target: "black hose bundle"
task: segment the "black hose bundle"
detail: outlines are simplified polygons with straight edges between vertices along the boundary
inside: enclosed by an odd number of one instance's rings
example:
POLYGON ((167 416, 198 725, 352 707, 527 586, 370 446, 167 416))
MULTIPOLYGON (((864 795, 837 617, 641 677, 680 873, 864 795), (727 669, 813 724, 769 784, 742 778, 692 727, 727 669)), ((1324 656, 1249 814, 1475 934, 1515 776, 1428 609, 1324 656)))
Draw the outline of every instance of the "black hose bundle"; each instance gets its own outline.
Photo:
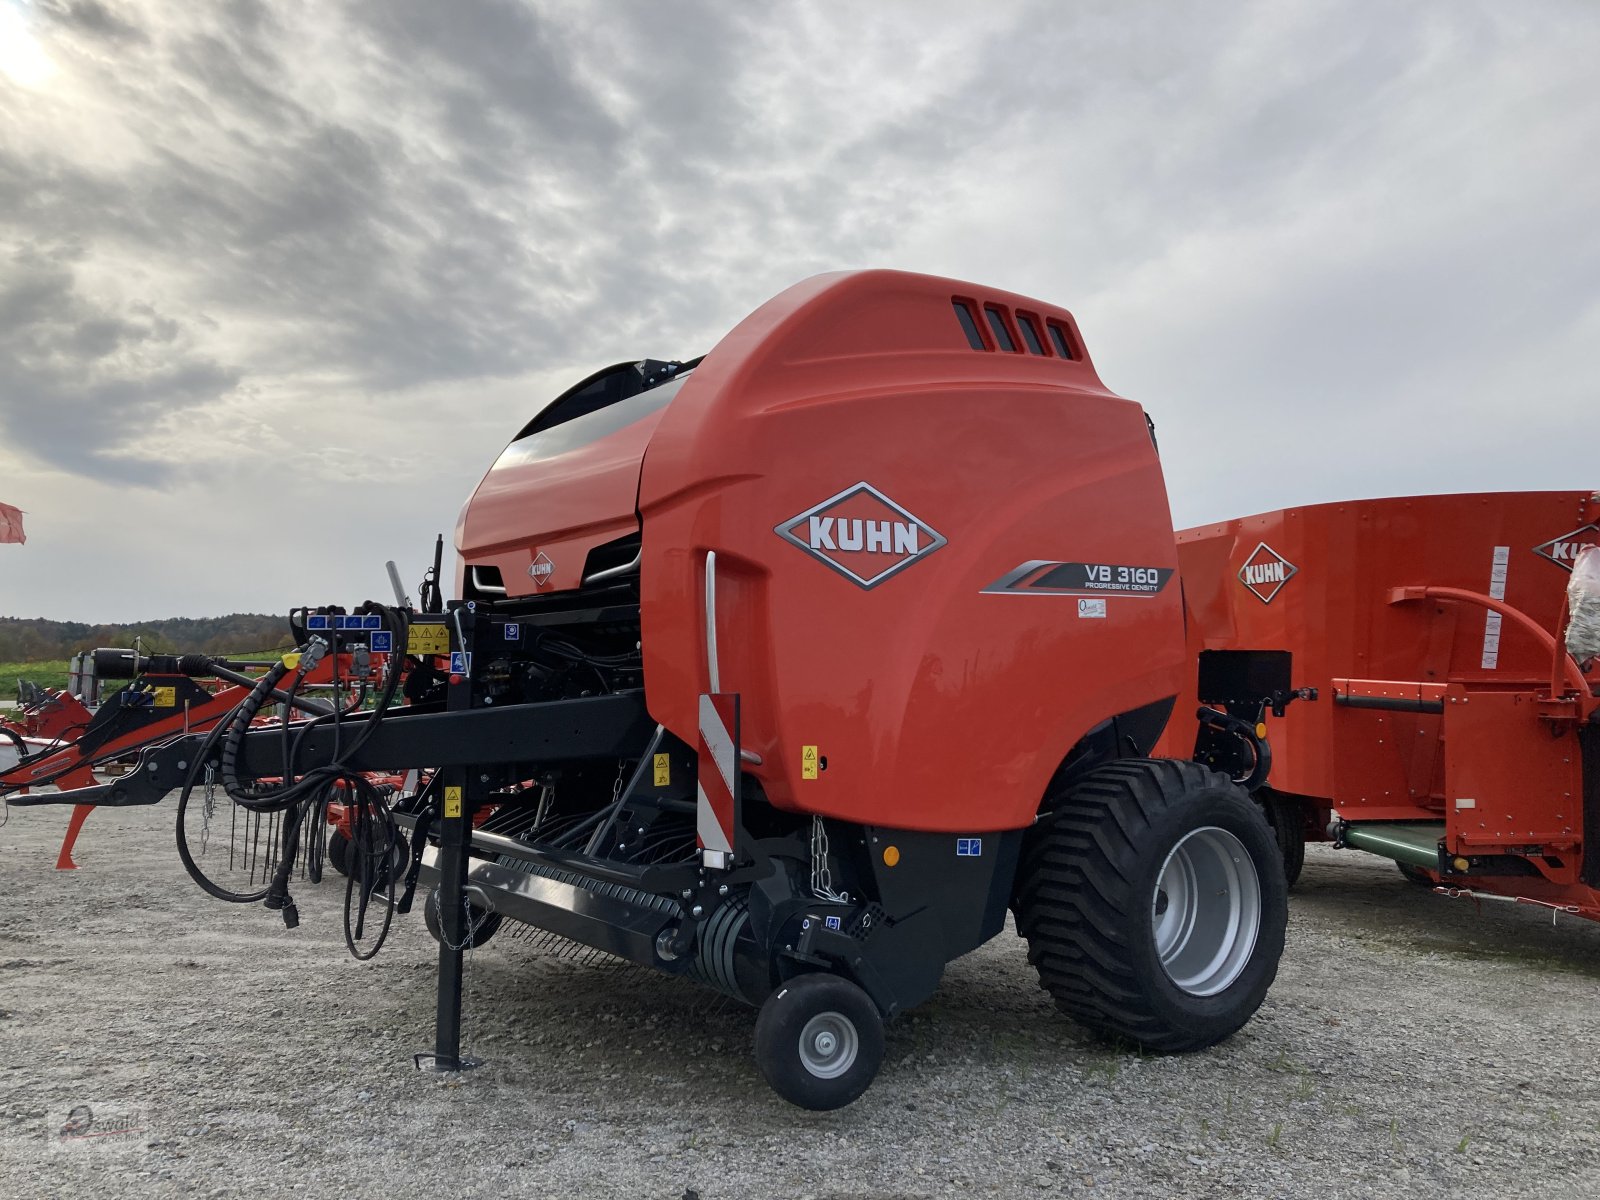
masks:
POLYGON ((386 939, 392 920, 397 882, 403 877, 409 855, 402 853, 406 845, 382 793, 363 777, 352 776, 354 808, 347 858, 347 877, 344 910, 344 933, 346 944, 353 956, 362 960, 373 958, 386 939), (363 940, 369 900, 381 888, 384 892, 382 923, 369 949, 364 952, 357 945, 363 940))
MULTIPOLYGON (((342 783, 353 811, 349 879, 345 902, 345 940, 356 958, 371 958, 382 945, 390 926, 395 877, 403 873, 398 863, 404 840, 381 791, 346 765, 373 735, 392 703, 403 670, 404 656, 392 654, 374 708, 347 746, 340 747, 339 728, 351 712, 338 708, 303 724, 291 739, 288 722, 282 725, 282 779, 266 784, 240 777, 240 756, 256 716, 275 693, 291 704, 306 676, 330 650, 338 652, 336 633, 333 647, 316 637, 297 653, 284 656, 257 681, 248 696, 211 731, 189 770, 178 803, 178 850, 185 869, 206 893, 233 903, 263 902, 268 909, 281 912, 287 928, 296 928, 300 916, 288 889, 307 823, 321 820, 331 791, 342 783), (190 852, 184 824, 190 798, 204 768, 215 765, 226 793, 236 805, 252 814, 282 814, 280 854, 267 887, 245 893, 227 889, 205 875, 190 852), (330 723, 334 726, 334 751, 330 761, 296 775, 297 760, 308 729, 330 723), (387 883, 389 903, 378 935, 368 952, 360 951, 370 896, 387 883)), ((405 612, 370 601, 361 611, 381 614, 399 647, 407 644, 409 619, 405 612)))

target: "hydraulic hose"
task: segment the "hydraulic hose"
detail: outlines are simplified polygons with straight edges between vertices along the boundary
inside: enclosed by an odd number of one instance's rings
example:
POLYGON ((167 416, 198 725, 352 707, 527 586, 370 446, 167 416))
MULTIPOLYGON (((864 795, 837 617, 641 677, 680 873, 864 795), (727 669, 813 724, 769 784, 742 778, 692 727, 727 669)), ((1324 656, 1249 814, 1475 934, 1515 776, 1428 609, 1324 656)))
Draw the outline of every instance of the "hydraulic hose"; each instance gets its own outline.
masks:
POLYGON ((176 839, 179 858, 187 873, 203 891, 216 898, 230 903, 253 903, 263 900, 267 894, 266 888, 247 893, 235 892, 216 883, 205 875, 194 858, 189 846, 185 828, 185 819, 193 790, 203 768, 209 763, 227 724, 226 719, 214 726, 190 766, 177 804, 176 839))
MULTIPOLYGON (((305 730, 303 726, 291 741, 287 723, 279 730, 283 743, 283 777, 276 785, 263 786, 240 778, 240 755, 254 720, 271 696, 292 704, 306 675, 333 646, 315 637, 299 654, 298 662, 288 655, 254 683, 250 693, 218 728, 223 729, 220 778, 230 799, 251 813, 282 813, 281 852, 271 880, 264 891, 246 894, 221 889, 195 868, 189 872, 206 891, 227 900, 262 900, 267 908, 281 912, 288 928, 298 925, 298 912, 288 888, 299 853, 305 821, 325 800, 328 788, 341 779, 347 784, 354 813, 350 879, 345 902, 345 937, 353 955, 369 959, 384 944, 390 925, 388 910, 373 945, 364 953, 356 945, 363 937, 368 904, 383 867, 392 908, 395 869, 392 853, 401 840, 398 827, 382 796, 366 779, 345 766, 371 738, 392 704, 403 669, 403 655, 391 655, 375 708, 348 745, 339 748, 337 732, 345 713, 337 706, 313 719, 315 724, 331 722, 336 730, 334 759, 297 778, 293 773, 305 730)), ((400 647, 407 643, 410 622, 405 613, 370 601, 364 611, 381 613, 400 647)), ((180 853, 188 870, 193 864, 182 835, 181 820, 201 762, 207 761, 217 742, 213 735, 191 772, 180 801, 180 853)))

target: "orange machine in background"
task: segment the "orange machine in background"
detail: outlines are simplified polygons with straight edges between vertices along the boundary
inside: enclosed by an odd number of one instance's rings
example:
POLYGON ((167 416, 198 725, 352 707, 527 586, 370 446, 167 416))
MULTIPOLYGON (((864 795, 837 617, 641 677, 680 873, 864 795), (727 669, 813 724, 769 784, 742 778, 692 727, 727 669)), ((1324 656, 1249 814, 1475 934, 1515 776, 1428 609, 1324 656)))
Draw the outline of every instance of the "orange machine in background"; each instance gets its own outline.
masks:
MULTIPOLYGON (((1600 495, 1586 491, 1448 495, 1356 501, 1282 510, 1183 531, 1178 536, 1191 653, 1200 661, 1198 693, 1180 699, 1179 712, 1193 712, 1198 702, 1225 705, 1250 721, 1266 715, 1230 704, 1241 678, 1277 677, 1277 688, 1315 689, 1315 700, 1288 705, 1271 725, 1271 785, 1257 793, 1279 828, 1293 876, 1304 837, 1323 838, 1393 858, 1408 877, 1454 894, 1487 895, 1542 904, 1600 919, 1600 734, 1595 663, 1576 663, 1563 647, 1567 582, 1579 551, 1600 541, 1600 495)), ((1184 745, 1195 726, 1176 720, 1168 730, 1166 753, 1184 745)))

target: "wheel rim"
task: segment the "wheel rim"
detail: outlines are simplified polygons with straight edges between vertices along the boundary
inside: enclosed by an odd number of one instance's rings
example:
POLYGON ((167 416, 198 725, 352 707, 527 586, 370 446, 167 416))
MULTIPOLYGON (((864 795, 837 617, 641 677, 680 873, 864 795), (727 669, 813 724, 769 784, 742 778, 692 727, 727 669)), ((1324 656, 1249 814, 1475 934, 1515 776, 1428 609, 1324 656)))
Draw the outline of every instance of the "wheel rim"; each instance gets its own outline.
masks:
POLYGON ((1262 910, 1260 884, 1255 865, 1243 843, 1233 834, 1216 826, 1192 830, 1173 847, 1162 868, 1152 901, 1152 927, 1160 963, 1175 986, 1194 996, 1210 996, 1222 991, 1237 979, 1250 959, 1258 934, 1262 910))
POLYGON ((829 1011, 817 1015, 807 1022, 801 1031, 798 1046, 801 1063, 812 1076, 824 1079, 836 1078, 848 1071, 855 1062, 859 1052, 859 1037, 853 1022, 839 1012, 829 1011))

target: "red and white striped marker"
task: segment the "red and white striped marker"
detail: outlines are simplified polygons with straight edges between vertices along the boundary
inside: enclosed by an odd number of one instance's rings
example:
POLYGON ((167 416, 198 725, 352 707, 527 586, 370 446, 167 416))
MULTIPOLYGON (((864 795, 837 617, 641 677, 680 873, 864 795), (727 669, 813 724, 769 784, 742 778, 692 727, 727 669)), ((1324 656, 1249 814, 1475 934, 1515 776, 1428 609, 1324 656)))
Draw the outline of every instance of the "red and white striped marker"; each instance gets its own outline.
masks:
POLYGON ((739 699, 737 694, 701 694, 699 701, 698 739, 697 832, 704 864, 721 870, 732 866, 739 805, 739 699))

